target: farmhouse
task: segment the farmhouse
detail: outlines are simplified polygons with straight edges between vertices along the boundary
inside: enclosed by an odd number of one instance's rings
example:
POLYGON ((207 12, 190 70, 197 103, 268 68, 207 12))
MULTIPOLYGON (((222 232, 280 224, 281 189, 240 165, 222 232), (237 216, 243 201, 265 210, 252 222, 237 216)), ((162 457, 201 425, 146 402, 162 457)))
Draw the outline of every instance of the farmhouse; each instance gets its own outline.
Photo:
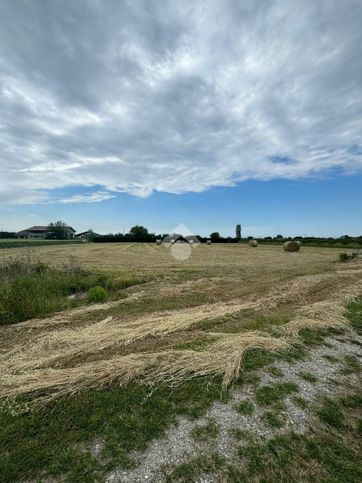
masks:
MULTIPOLYGON (((22 238, 35 239, 41 239, 48 238, 49 234, 49 230, 48 226, 34 226, 29 228, 28 228, 17 233, 18 237, 22 238)), ((71 239, 74 238, 74 237, 76 230, 69 226, 65 226, 65 238, 71 239)))
POLYGON ((101 236, 100 234, 96 233, 91 230, 87 230, 87 231, 75 234, 75 238, 84 239, 86 239, 92 236, 95 237, 101 236))

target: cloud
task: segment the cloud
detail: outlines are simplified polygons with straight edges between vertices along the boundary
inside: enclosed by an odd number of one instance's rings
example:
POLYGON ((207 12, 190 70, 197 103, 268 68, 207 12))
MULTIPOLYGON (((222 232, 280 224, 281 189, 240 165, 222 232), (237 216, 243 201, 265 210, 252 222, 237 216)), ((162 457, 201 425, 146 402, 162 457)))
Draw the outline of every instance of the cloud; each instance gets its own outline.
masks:
POLYGON ((52 189, 82 186, 85 192, 61 202, 101 201, 112 192, 125 192, 138 196, 148 196, 155 190, 173 193, 200 192, 214 186, 230 186, 247 179, 303 178, 336 172, 350 175, 362 169, 361 113, 362 109, 362 65, 360 53, 362 42, 362 4, 358 0, 319 2, 313 1, 195 1, 173 0, 158 2, 153 0, 123 1, 79 0, 75 2, 29 2, 0 2, 0 202, 43 202, 52 199, 52 189), (100 185, 103 191, 88 196, 86 191, 100 185))
POLYGON ((83 202, 90 203, 104 201, 115 197, 115 195, 107 192, 99 191, 94 193, 77 194, 67 198, 61 199, 60 198, 59 202, 64 204, 75 203, 85 203, 83 202))

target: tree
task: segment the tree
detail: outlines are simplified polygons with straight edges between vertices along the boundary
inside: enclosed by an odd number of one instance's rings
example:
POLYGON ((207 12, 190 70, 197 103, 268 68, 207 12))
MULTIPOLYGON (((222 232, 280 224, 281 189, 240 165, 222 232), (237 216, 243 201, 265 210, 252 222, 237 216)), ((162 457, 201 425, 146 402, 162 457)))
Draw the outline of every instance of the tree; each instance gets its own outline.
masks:
POLYGON ((93 242, 95 238, 95 235, 93 229, 90 228, 88 231, 88 233, 86 237, 86 238, 89 242, 93 242))
POLYGON ((220 234, 218 232, 214 232, 210 234, 210 238, 212 242, 216 242, 220 240, 220 234))
POLYGON ((48 237, 54 239, 63 239, 67 238, 67 234, 66 232, 67 224, 60 220, 54 223, 49 223, 48 228, 48 237))
POLYGON ((147 240, 149 236, 149 232, 148 231, 145 227, 138 225, 136 225, 130 229, 129 233, 135 240, 136 241, 142 241, 147 240))
POLYGON ((237 224, 235 228, 235 238, 238 240, 242 239, 241 238, 241 225, 239 224, 237 224))

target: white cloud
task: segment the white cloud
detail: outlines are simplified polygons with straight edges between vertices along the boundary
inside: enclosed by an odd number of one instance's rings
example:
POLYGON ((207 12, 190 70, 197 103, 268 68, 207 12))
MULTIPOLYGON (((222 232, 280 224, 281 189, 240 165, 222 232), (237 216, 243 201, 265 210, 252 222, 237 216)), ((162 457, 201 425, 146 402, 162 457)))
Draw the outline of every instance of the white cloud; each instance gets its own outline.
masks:
POLYGON ((66 187, 83 186, 86 193, 63 199, 62 203, 100 201, 113 196, 109 192, 125 192, 146 197, 155 190, 176 193, 205 190, 218 185, 229 186, 246 179, 300 178, 323 175, 333 170, 350 175, 362 169, 361 113, 362 109, 362 69, 360 51, 362 43, 362 3, 356 0, 323 2, 305 1, 210 1, 126 2, 80 1, 61 4, 55 2, 47 9, 36 0, 25 3, 7 2, 0 3, 0 202, 49 202, 46 191, 66 187), (101 191, 88 195, 89 188, 101 186, 101 191))
POLYGON ((83 202, 90 203, 104 201, 115 197, 115 195, 107 192, 99 191, 98 192, 92 193, 78 194, 68 197, 69 198, 60 199, 59 202, 64 204, 75 203, 85 203, 83 202))

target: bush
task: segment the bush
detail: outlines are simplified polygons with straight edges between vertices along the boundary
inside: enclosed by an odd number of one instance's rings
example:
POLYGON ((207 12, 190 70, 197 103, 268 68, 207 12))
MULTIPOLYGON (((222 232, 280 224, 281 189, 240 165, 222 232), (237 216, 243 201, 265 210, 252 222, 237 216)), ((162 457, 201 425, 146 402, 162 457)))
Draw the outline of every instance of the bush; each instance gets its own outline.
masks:
POLYGON ((341 262, 347 262, 349 260, 349 256, 348 254, 343 252, 344 253, 340 253, 339 256, 341 262))
POLYGON ((113 278, 103 273, 93 273, 84 269, 75 258, 71 258, 57 268, 49 266, 28 254, 0 261, 0 325, 19 322, 36 317, 42 317, 57 311, 76 306, 84 303, 83 294, 88 294, 87 300, 91 302, 97 302, 105 300, 109 293, 115 293, 130 286, 144 283, 148 280, 129 276, 125 276, 121 278, 113 278), (69 297, 77 294, 82 296, 69 297))
POLYGON ((93 287, 88 290, 88 301, 91 302, 101 302, 107 299, 107 291, 102 287, 98 285, 98 286, 93 287))

